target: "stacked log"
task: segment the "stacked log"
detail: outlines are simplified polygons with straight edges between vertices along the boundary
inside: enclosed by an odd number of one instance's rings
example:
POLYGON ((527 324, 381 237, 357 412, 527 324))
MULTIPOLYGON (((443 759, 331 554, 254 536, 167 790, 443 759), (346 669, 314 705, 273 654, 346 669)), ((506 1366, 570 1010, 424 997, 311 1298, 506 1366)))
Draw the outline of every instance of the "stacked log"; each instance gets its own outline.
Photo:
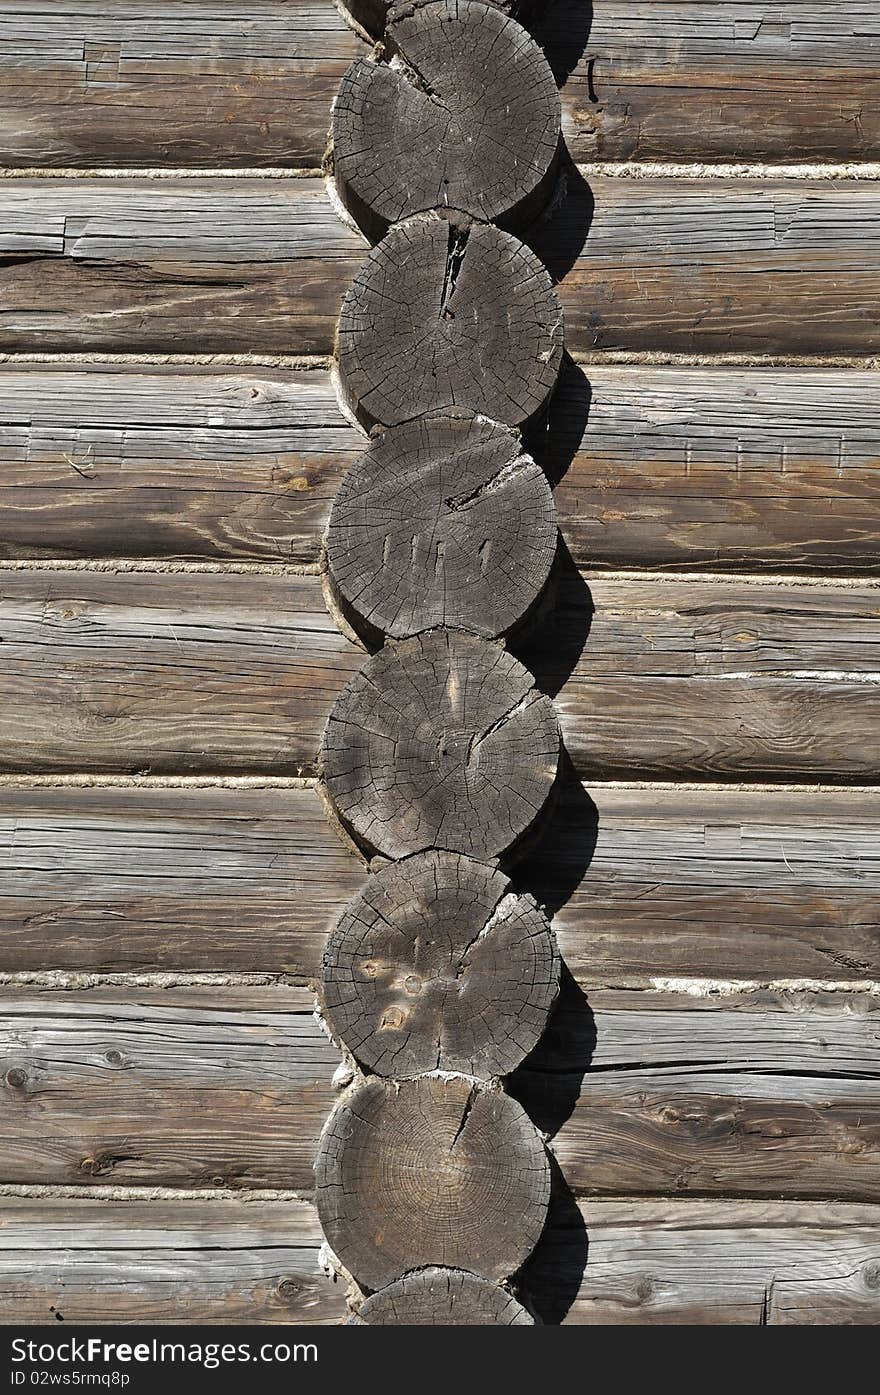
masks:
POLYGON ((326 1027, 350 1063, 350 1081, 322 1133, 316 1165, 318 1211, 335 1266, 351 1281, 352 1322, 359 1324, 521 1324, 533 1321, 515 1282, 544 1228, 550 1196, 550 1164, 543 1137, 502 1083, 538 1043, 558 990, 561 966, 552 930, 535 900, 513 888, 509 871, 545 816, 560 777, 560 731, 552 703, 506 644, 530 625, 548 582, 557 546, 556 512, 545 472, 524 449, 522 432, 538 421, 557 382, 563 347, 562 312, 548 271, 518 236, 544 212, 559 180, 560 110, 557 88, 543 53, 506 7, 465 0, 400 0, 390 6, 364 3, 354 18, 382 42, 345 74, 332 114, 332 177, 335 202, 374 245, 341 305, 335 373, 341 403, 369 438, 335 498, 326 538, 327 589, 334 615, 372 653, 338 698, 324 731, 320 767, 331 815, 368 861, 368 882, 344 912, 324 951, 318 1004, 326 1027))

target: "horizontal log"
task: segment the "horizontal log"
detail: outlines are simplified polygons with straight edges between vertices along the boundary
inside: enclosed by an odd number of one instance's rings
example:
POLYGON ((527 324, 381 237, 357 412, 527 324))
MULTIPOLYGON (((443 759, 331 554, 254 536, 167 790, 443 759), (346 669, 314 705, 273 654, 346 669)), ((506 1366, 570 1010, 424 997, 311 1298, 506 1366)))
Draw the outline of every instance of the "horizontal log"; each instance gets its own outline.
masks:
MULTIPOLYGON (((243 14, 219 3, 153 3, 147 18, 133 0, 115 0, 111 9, 95 0, 19 0, 0 9, 0 46, 3 101, 0 105, 0 163, 17 166, 318 165, 325 148, 330 106, 346 66, 365 49, 334 9, 306 0, 264 0, 243 14)), ((834 0, 821 8, 788 0, 766 0, 757 8, 738 0, 632 4, 622 0, 556 0, 535 30, 562 85, 565 136, 576 158, 838 160, 872 159, 877 151, 879 27, 870 0, 834 0)))
POLYGON ((263 0, 243 10, 207 0, 184 5, 167 0, 151 4, 148 12, 134 0, 115 0, 108 6, 97 0, 26 0, 0 7, 1 96, 0 107, 0 163, 10 166, 319 166, 327 141, 331 101, 345 70, 363 46, 333 7, 308 0, 263 0))
POLYGON ((317 1254, 323 1238, 313 1206, 305 1201, 247 1201, 159 1200, 98 1202, 78 1197, 4 1200, 0 1244, 0 1284, 5 1310, 23 1324, 88 1321, 123 1323, 167 1323, 171 1315, 176 1324, 338 1324, 346 1319, 344 1292, 320 1273, 317 1254))
POLYGON ((95 991, 83 996, 7 994, 0 997, 0 1066, 7 1124, 0 1148, 0 1178, 11 1182, 140 1183, 192 1186, 275 1186, 309 1191, 314 1187, 313 1162, 321 1129, 335 1098, 331 1080, 341 1057, 313 1019, 311 994, 299 989, 244 990, 225 987, 221 990, 95 991))
MULTIPOLYGON (((588 991, 587 996, 570 980, 544 1038, 513 1078, 512 1090, 539 1127, 549 1133, 568 1186, 577 1193, 874 1198, 880 1181, 880 1072, 875 1063, 880 1005, 871 993, 753 992, 717 1000, 667 992, 588 991)), ((0 1181, 25 1183, 314 1188, 313 1163, 322 1126, 335 1101, 331 1079, 340 1057, 313 1018, 311 994, 286 987, 152 990, 118 987, 78 992, 0 991, 0 1066, 6 1123, 0 1146, 0 1181)))
POLYGON ((877 114, 880 25, 872 0, 833 0, 822 6, 797 0, 764 0, 757 5, 739 0, 663 0, 593 0, 592 13, 577 0, 556 0, 543 27, 548 55, 560 78, 569 74, 562 92, 566 139, 578 158, 634 159, 771 160, 778 161, 874 159, 880 134, 877 114))
MULTIPOLYGON (((877 1251, 880 1234, 880 1208, 866 1205, 786 1202, 662 1201, 587 1201, 550 1226, 528 1276, 531 1302, 549 1324, 734 1323, 764 1324, 877 1323, 877 1251)), ((173 1310, 176 1323, 336 1323, 345 1319, 342 1289, 317 1273, 317 1253, 321 1238, 314 1211, 306 1202, 199 1200, 103 1201, 43 1198, 6 1200, 0 1238, 0 1288, 18 1322, 104 1321, 111 1304, 115 1322, 162 1321, 173 1310)))
MULTIPOLYGON (((336 696, 364 662, 364 653, 342 636, 325 610, 320 577, 223 573, 0 569, 0 770, 24 772, 242 772, 313 775, 321 734, 336 696)), ((880 629, 876 586, 592 577, 563 567, 532 639, 522 638, 515 648, 545 691, 554 694, 567 748, 579 773, 591 777, 872 782, 880 759, 880 629)))
MULTIPOLYGON (((576 563, 587 566, 876 573, 880 567, 877 503, 880 486, 880 424, 876 373, 847 370, 716 369, 577 365, 568 361, 551 408, 549 435, 539 454, 553 480, 563 534, 576 563)), ((100 364, 75 370, 37 366, 0 368, 0 555, 7 557, 243 558, 314 564, 340 479, 365 447, 363 437, 342 417, 326 371, 171 369, 140 370, 100 364)))
POLYGON ((535 1302, 546 1321, 580 1325, 744 1324, 775 1325, 876 1324, 880 1315, 877 1256, 880 1207, 828 1203, 691 1201, 589 1201, 570 1208, 564 1222, 551 1227, 530 1277, 535 1302))
POLYGON ((872 1199, 880 1181, 880 1071, 875 1063, 880 1004, 874 995, 760 993, 735 1000, 653 993, 583 992, 571 982, 540 1044, 514 1078, 513 1090, 539 1127, 553 1135, 553 1148, 570 1188, 579 1193, 701 1194, 872 1199))
MULTIPOLYGON (((339 304, 365 254, 364 243, 337 218, 320 179, 150 180, 51 179, 9 181, 0 218, 0 350, 256 351, 330 354, 339 304)), ((880 278, 880 185, 766 181, 595 178, 589 186, 572 174, 568 197, 557 214, 534 232, 532 243, 560 282, 568 351, 643 350, 792 354, 873 353, 880 278)))
POLYGON ((184 368, 126 369, 105 365, 72 370, 32 366, 0 369, 0 549, 6 557, 139 557, 250 558, 293 563, 315 563, 341 475, 365 447, 364 437, 340 413, 328 374, 320 368, 306 373, 267 369, 218 372, 184 368))
POLYGON ((202 180, 56 179, 11 181, 5 189, 0 222, 0 348, 167 350, 325 354, 331 349, 342 294, 352 280, 367 249, 362 239, 339 221, 321 179, 206 179, 202 180))
MULTIPOLYGON (((533 860, 522 865, 517 878, 553 910, 560 947, 571 970, 582 982, 646 982, 646 976, 708 975, 715 979, 806 978, 820 980, 880 978, 876 890, 880 828, 875 791, 592 787, 591 796, 572 783, 533 860)), ((330 830, 315 791, 308 788, 139 788, 23 785, 0 788, 0 971, 42 970, 48 966, 77 971, 164 970, 282 971, 306 979, 317 975, 324 941, 347 903, 363 887, 365 871, 330 830)))

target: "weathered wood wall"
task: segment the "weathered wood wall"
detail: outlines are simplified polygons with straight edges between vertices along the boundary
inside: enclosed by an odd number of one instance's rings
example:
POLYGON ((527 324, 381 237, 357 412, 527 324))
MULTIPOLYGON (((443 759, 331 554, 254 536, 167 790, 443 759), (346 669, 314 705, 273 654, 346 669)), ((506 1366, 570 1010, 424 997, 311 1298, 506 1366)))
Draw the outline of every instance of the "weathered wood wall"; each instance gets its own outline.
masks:
MULTIPOLYGON (((335 695, 365 659, 325 612, 321 544, 332 498, 364 439, 339 411, 328 370, 339 303, 367 250, 331 209, 320 173, 333 95, 361 44, 327 0, 263 0, 259 3, 0 0, 0 922, 0 1081, 8 1123, 0 1147, 0 1289, 15 1320, 341 1321, 345 1298, 318 1270, 311 1165, 339 1057, 312 1021, 310 988, 327 933, 365 876, 359 857, 329 827, 314 783, 320 734, 335 695)), ((880 998, 878 371, 880 185, 877 176, 880 22, 867 0, 556 0, 540 32, 562 87, 564 132, 574 161, 562 209, 532 237, 559 282, 569 353, 545 442, 565 546, 540 623, 512 643, 558 706, 570 763, 546 832, 516 874, 552 911, 569 976, 549 1033, 511 1085, 551 1137, 567 1186, 528 1273, 533 1303, 548 1322, 876 1322, 880 1316, 880 1097, 875 1049, 880 998)))

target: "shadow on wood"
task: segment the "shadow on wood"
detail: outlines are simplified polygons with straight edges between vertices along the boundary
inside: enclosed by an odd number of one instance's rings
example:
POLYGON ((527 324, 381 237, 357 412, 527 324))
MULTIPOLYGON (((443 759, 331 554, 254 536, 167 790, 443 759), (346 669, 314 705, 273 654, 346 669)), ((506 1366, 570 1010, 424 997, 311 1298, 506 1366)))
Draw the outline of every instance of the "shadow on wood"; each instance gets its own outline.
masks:
POLYGON ((551 1191, 547 1222, 540 1241, 521 1274, 521 1292, 537 1319, 547 1325, 561 1325, 581 1290, 589 1255, 589 1237, 582 1213, 555 1160, 551 1154, 551 1191))

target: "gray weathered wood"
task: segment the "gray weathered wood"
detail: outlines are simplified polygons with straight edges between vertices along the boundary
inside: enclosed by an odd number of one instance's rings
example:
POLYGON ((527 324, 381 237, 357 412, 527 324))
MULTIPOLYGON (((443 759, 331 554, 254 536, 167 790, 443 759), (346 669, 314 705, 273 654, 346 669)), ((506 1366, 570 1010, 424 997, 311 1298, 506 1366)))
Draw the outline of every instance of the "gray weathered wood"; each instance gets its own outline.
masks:
MULTIPOLYGON (((631 1323, 877 1324, 877 1254, 880 1243, 880 1207, 867 1205, 792 1202, 628 1201, 590 1201, 548 1231, 532 1273, 532 1288, 546 1321, 572 1324, 631 1323), (585 1272, 585 1233, 590 1241, 585 1272)), ((4 1199, 0 1244, 0 1285, 17 1321, 55 1323, 58 1312, 67 1322, 104 1321, 111 1302, 116 1322, 159 1321, 173 1308, 176 1323, 216 1322, 337 1323, 345 1320, 344 1293, 316 1272, 320 1230, 312 1207, 287 1200, 251 1202, 180 1200, 109 1202, 61 1198, 33 1200, 4 1199), (57 1245, 46 1246, 47 1228, 57 1245)))
POLYGON ((0 163, 13 166, 319 166, 326 143, 331 101, 347 66, 363 47, 333 6, 316 0, 256 0, 244 10, 211 0, 152 0, 148 11, 136 0, 17 0, 0 7, 0 163))
POLYGON ((5 189, 0 219, 0 349, 78 350, 105 348, 147 351, 329 353, 342 294, 353 278, 366 250, 363 240, 336 217, 321 179, 210 179, 54 179, 17 181, 5 189))
POLYGON ((434 849, 459 852, 488 861, 512 849, 541 817, 555 783, 560 757, 559 727, 551 701, 535 687, 533 675, 497 644, 448 630, 434 630, 380 649, 342 691, 327 720, 320 755, 321 777, 337 816, 367 852, 395 859, 434 849))
POLYGON ((577 991, 560 1004, 545 1037, 511 1087, 538 1125, 554 1134, 553 1147, 569 1186, 576 1192, 862 1198, 875 1199, 880 1181, 880 1069, 876 1046, 880 1032, 880 1000, 875 995, 765 992, 742 998, 588 991, 589 1007, 577 991))
POLYGON ((376 242, 399 220, 440 206, 517 231, 528 225, 547 203, 556 181, 560 130, 560 101, 554 77, 542 52, 525 30, 497 8, 464 0, 405 0, 391 7, 386 20, 384 49, 357 59, 345 75, 334 100, 332 124, 334 178, 339 195, 359 226, 376 242))
POLYGON ((351 1320, 352 1325, 445 1325, 533 1325, 533 1319, 506 1289, 458 1270, 430 1267, 410 1274, 366 1299, 351 1320))
MULTIPOLYGON (((325 610, 318 576, 88 571, 0 570, 0 770, 314 773, 322 729, 345 682, 362 668, 366 655, 341 635, 325 610)), ((873 782, 878 768, 880 640, 876 586, 634 578, 563 575, 531 642, 516 649, 555 698, 565 742, 578 771, 590 777, 873 782)), ((488 643, 461 636, 455 647, 488 643)))
MULTIPOLYGON (((364 49, 335 8, 308 0, 262 0, 249 6, 246 19, 223 3, 152 0, 148 18, 134 0, 8 0, 0 10, 1 162, 7 165, 318 165, 324 151, 330 106, 345 68, 364 49)), ((874 159, 878 142, 878 24, 873 0, 832 0, 821 6, 797 0, 765 0, 757 9, 751 0, 592 0, 554 0, 536 31, 561 82, 565 137, 576 159, 767 159, 779 161, 874 159)))
MULTIPOLYGON (((592 787, 591 796, 571 785, 541 847, 519 876, 553 907, 564 959, 583 981, 643 982, 652 975, 705 975, 723 979, 810 978, 819 980, 880 978, 877 937, 880 824, 876 791, 685 788, 672 785, 658 789, 592 787)), ((364 882, 365 871, 328 828, 314 789, 30 787, 0 788, 0 969, 140 970, 144 969, 283 970, 303 977, 317 976, 325 938, 364 882)))
POLYGON ((502 1279, 514 1273, 532 1252, 544 1226, 550 1193, 550 1168, 543 1142, 520 1106, 504 1093, 483 1088, 460 1075, 426 1076, 403 1082, 371 1080, 349 1090, 327 1122, 315 1164, 316 1205, 329 1246, 359 1283, 369 1289, 382 1288, 412 1269, 433 1265, 468 1270, 488 1279, 502 1279))
MULTIPOLYGON (((567 364, 553 400, 547 458, 565 539, 577 563, 588 566, 876 573, 880 567, 878 516, 880 418, 874 373, 849 370, 722 369, 567 364)), ((325 370, 159 368, 148 370, 97 364, 74 370, 36 365, 0 368, 0 550, 6 557, 232 557, 314 563, 340 479, 363 449, 363 437, 343 419, 325 370)))
POLYGON ((511 427, 520 427, 540 412, 556 383, 562 356, 563 330, 559 303, 546 268, 521 241, 497 228, 464 220, 452 212, 447 216, 419 215, 395 226, 372 251, 343 299, 336 340, 340 391, 352 414, 367 428, 395 426, 432 412, 474 411, 511 427))
POLYGON ((367 642, 380 643, 386 634, 400 639, 439 626, 497 638, 522 621, 545 585, 555 557, 558 536, 553 498, 545 473, 533 458, 522 454, 518 434, 483 417, 460 415, 423 418, 373 436, 360 461, 346 474, 334 501, 327 536, 327 560, 334 596, 347 619, 367 642))
POLYGON ((314 1208, 304 1200, 262 1201, 147 1200, 103 1202, 70 1196, 32 1200, 3 1198, 0 1232, 0 1283, 5 1313, 17 1322, 67 1323, 90 1321, 122 1323, 166 1323, 171 1313, 176 1323, 212 1323, 337 1324, 345 1321, 346 1307, 342 1285, 332 1283, 319 1271, 318 1254, 322 1238, 314 1208))
MULTIPOLYGON (((22 180, 5 189, 0 225, 1 349, 331 353, 339 304, 362 262, 365 246, 335 215, 320 179, 22 180)), ((756 181, 595 178, 589 191, 577 181, 558 215, 534 233, 531 241, 558 278, 569 352, 630 349, 790 354, 873 353, 880 281, 879 190, 877 182, 756 181)), ((483 402, 499 419, 505 412, 483 402)))
POLYGON ((220 989, 94 990, 82 995, 0 990, 0 1076, 5 1122, 0 1152, 0 1177, 3 1181, 77 1184, 128 1183, 182 1186, 274 1186, 311 1191, 316 1143, 335 1096, 330 1082, 340 1056, 313 1020, 311 995, 301 990, 224 988, 220 989))
POLYGON ((509 1074, 538 1043, 559 986, 559 962, 553 935, 531 897, 515 895, 504 873, 457 854, 427 853, 386 868, 372 876, 344 912, 323 953, 319 991, 323 1013, 334 1036, 367 1070, 400 1079, 435 1070, 454 1071, 484 1079, 509 1074))
MULTIPOLYGON (((876 1057, 880 1004, 875 992, 723 988, 700 998, 683 989, 581 990, 568 983, 542 1043, 513 1077, 510 1086, 538 1127, 548 1132, 569 1187, 577 1193, 875 1198, 880 1177, 880 1071, 876 1057)), ((313 1018, 311 994, 281 986, 150 989, 121 985, 85 991, 0 988, 0 1081, 5 1123, 0 1149, 0 1182, 32 1184, 282 1187, 311 1192, 317 1139, 335 1098, 331 1080, 340 1057, 313 1018)), ((467 1088, 462 1096, 421 1099, 432 1128, 419 1136, 437 1167, 443 1150, 431 1130, 449 1116, 451 1137, 461 1119, 467 1088)), ((473 1269, 475 1260, 435 1248, 421 1260, 473 1269)), ((402 1162, 431 1171, 389 1121, 402 1162)), ((399 1200, 376 1185, 372 1207, 387 1207, 405 1224, 399 1200)))
POLYGON ((550 1230, 533 1275, 533 1290, 547 1321, 571 1324, 742 1324, 771 1325, 876 1324, 880 1318, 878 1251, 880 1244, 880 1207, 828 1203, 681 1201, 584 1202, 565 1224, 550 1230))

